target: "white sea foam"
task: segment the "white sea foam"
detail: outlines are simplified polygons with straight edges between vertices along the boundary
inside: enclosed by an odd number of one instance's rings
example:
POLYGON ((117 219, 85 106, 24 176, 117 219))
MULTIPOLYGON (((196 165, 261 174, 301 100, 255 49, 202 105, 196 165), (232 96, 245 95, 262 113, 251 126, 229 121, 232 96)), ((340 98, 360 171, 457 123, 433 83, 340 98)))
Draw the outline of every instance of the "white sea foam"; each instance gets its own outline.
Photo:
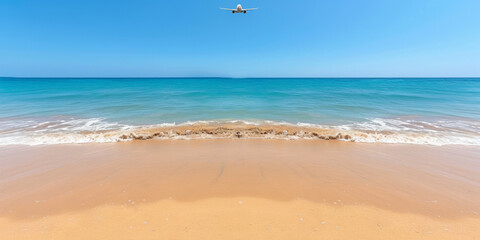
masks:
POLYGON ((0 119, 0 145, 30 145, 80 143, 103 143, 157 138, 162 139, 199 139, 222 138, 261 138, 294 140, 299 139, 334 139, 338 140, 371 143, 390 143, 444 145, 452 144, 471 145, 480 145, 480 122, 471 120, 459 119, 444 119, 433 121, 410 119, 385 119, 377 118, 362 122, 339 125, 323 125, 301 122, 294 124, 264 120, 224 120, 190 121, 178 124, 174 123, 165 123, 149 125, 128 125, 115 122, 110 122, 100 118, 83 119, 65 118, 58 117, 49 119, 0 119), (208 131, 197 131, 204 127, 236 126, 235 130, 216 132, 208 131), (198 130, 192 134, 188 129, 190 127, 198 130), (181 128, 183 132, 177 132, 181 128), (272 127, 273 131, 269 131, 272 127))
POLYGON ((115 142, 119 141, 117 137, 104 134, 110 131, 123 131, 133 129, 137 127, 106 121, 100 118, 80 119, 67 118, 65 119, 57 118, 50 119, 37 119, 33 120, 13 119, 9 119, 0 121, 0 145, 9 145, 16 144, 29 145, 50 144, 73 143, 106 142, 115 142))
POLYGON ((337 126, 339 130, 349 130, 365 132, 365 135, 357 136, 352 136, 352 139, 357 142, 366 142, 399 143, 420 144, 443 145, 453 144, 472 145, 480 145, 480 122, 467 120, 440 120, 428 122, 423 120, 403 119, 386 119, 376 118, 369 121, 337 126))

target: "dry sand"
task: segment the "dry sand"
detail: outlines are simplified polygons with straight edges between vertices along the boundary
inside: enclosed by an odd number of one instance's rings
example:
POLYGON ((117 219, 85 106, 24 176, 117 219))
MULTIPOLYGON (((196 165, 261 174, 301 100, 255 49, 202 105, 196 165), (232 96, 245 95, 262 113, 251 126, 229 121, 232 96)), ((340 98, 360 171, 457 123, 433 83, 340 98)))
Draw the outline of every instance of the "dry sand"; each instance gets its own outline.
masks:
POLYGON ((0 147, 0 239, 480 239, 480 147, 370 144, 315 140, 282 140, 224 139, 220 140, 155 140, 102 144, 28 146, 0 147))

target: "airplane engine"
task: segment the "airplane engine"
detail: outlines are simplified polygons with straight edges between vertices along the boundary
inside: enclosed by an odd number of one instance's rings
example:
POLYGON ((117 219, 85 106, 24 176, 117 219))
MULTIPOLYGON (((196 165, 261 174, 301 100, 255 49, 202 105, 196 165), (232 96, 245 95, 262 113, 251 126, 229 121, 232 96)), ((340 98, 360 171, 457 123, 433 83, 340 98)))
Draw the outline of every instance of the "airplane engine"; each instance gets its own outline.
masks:
POLYGON ((244 14, 248 12, 246 11, 243 12, 244 14))
POLYGON ((232 13, 235 13, 235 11, 232 11, 232 13))

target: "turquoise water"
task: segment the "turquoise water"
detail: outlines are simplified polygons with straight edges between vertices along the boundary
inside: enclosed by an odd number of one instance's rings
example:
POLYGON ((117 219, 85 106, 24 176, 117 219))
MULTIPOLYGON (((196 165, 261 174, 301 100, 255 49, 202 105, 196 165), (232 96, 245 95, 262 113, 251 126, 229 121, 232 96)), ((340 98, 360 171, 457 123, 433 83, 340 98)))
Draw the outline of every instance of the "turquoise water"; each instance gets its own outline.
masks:
POLYGON ((424 79, 420 78, 394 79, 236 79, 210 78, 190 79, 186 78, 136 79, 89 79, 44 78, 40 79, 24 78, 2 78, 0 82, 0 144, 19 144, 27 142, 26 137, 32 138, 53 132, 71 133, 76 131, 91 132, 116 129, 122 129, 162 124, 178 124, 209 120, 218 122, 236 120, 264 124, 266 120, 278 123, 299 125, 304 124, 331 128, 360 130, 365 131, 405 133, 423 133, 433 138, 449 138, 447 143, 476 144, 480 130, 480 79, 424 79))

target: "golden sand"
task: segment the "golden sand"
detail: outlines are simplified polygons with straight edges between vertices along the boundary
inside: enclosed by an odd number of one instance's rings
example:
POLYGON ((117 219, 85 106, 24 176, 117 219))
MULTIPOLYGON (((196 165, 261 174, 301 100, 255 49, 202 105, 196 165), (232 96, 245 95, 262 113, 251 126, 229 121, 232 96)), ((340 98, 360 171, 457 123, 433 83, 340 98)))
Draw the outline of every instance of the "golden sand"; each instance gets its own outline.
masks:
POLYGON ((105 144, 0 147, 0 239, 480 239, 480 147, 368 144, 314 140, 282 140, 224 139, 220 140, 158 140, 105 144))

